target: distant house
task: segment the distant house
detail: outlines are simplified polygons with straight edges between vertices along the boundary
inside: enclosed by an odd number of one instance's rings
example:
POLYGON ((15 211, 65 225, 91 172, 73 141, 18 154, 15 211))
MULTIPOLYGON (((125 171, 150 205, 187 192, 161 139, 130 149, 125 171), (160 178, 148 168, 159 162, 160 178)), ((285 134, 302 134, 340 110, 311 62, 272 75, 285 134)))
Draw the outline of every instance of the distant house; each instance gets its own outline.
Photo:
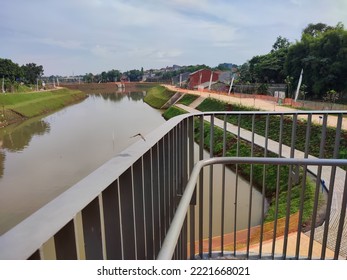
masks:
POLYGON ((209 83, 211 79, 211 73, 212 75, 212 82, 217 82, 219 77, 218 73, 216 72, 214 72, 208 69, 202 69, 192 73, 189 75, 188 84, 188 89, 197 89, 199 86, 204 84, 208 82, 209 83))

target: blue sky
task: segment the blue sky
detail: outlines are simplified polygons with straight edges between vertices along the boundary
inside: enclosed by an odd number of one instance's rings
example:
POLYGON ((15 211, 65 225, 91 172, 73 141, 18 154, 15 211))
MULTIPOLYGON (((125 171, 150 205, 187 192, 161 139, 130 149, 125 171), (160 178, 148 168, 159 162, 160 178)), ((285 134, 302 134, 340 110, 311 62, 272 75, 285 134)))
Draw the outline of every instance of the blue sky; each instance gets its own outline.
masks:
POLYGON ((180 65, 203 64, 215 66, 223 62, 242 64, 256 55, 268 53, 278 36, 286 37, 292 42, 300 39, 302 29, 310 23, 322 22, 334 26, 341 21, 347 29, 347 0, 134 0, 4 0, 1 5, 0 14, 0 57, 10 59, 20 65, 31 62, 43 65, 46 75, 62 75, 83 74, 90 72, 95 74, 105 70, 117 69, 122 70, 160 68, 176 64, 180 65))

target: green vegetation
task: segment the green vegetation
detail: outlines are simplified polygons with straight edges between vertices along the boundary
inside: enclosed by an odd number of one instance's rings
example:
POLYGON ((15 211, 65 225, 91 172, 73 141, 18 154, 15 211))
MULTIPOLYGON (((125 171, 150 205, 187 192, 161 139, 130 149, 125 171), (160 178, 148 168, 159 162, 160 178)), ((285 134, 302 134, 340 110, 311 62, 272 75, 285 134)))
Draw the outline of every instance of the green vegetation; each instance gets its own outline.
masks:
POLYGON ((154 108, 160 109, 174 94, 174 92, 169 90, 162 86, 158 86, 151 88, 147 93, 146 98, 145 96, 144 101, 154 108))
POLYGON ((9 59, 0 58, 0 78, 4 80, 4 91, 8 92, 16 90, 17 91, 21 91, 20 87, 21 83, 32 84, 36 84, 38 78, 42 76, 44 71, 43 66, 33 63, 29 63, 25 65, 20 66, 9 59))
POLYGON ((178 103, 188 106, 199 97, 198 95, 190 94, 185 94, 178 102, 178 103))
MULTIPOLYGON (((280 174, 279 179, 279 191, 278 218, 282 218, 286 215, 287 201, 287 190, 289 178, 291 171, 288 166, 283 166, 279 167, 272 165, 267 165, 265 169, 265 178, 266 186, 265 193, 270 202, 270 204, 265 221, 273 221, 276 210, 275 199, 277 183, 277 173, 280 174)), ((247 157, 251 156, 251 145, 248 141, 240 140, 238 147, 236 136, 228 132, 226 132, 226 139, 225 156, 234 157, 237 155, 241 157, 247 157)), ((312 212, 315 186, 311 179, 307 178, 304 196, 304 204, 303 221, 310 219, 312 212)), ((291 203, 290 214, 296 213, 299 209, 302 181, 302 175, 300 170, 299 182, 293 183, 291 194, 291 203)), ((217 157, 223 155, 223 130, 215 126, 213 136, 214 141, 213 154, 217 157)), ((252 177, 254 186, 261 190, 263 185, 264 165, 253 165, 252 177)), ((210 150, 210 143, 211 131, 210 123, 205 121, 203 130, 204 148, 210 150)), ((251 167, 247 164, 238 164, 238 173, 248 180, 251 174, 251 167)), ((257 146, 253 146, 253 157, 264 157, 264 148, 257 146)), ((195 119, 195 141, 199 142, 201 132, 199 120, 195 119)), ((178 110, 173 106, 166 111, 170 112, 166 116, 174 116, 185 112, 182 110, 178 110)), ((269 152, 267 154, 268 157, 277 157, 279 155, 269 152)), ((229 165, 228 167, 233 170, 237 169, 235 165, 229 165)), ((213 104, 217 106, 218 104, 213 104)))
MULTIPOLYGON (((238 105, 225 103, 211 98, 206 98, 197 108, 198 110, 203 111, 254 111, 254 109, 238 105)), ((319 157, 322 128, 322 125, 312 124, 310 136, 308 146, 309 144, 309 154, 319 157)), ((300 118, 297 122, 295 148, 301 151, 305 150, 306 137, 307 121, 300 118)), ((324 148, 324 153, 323 157, 328 158, 333 158, 333 155, 336 136, 336 129, 328 126, 326 133, 326 140, 324 148)), ((283 131, 282 140, 285 145, 291 146, 292 136, 293 122, 291 117, 284 117, 283 122, 283 131)), ((280 117, 276 116, 270 116, 269 125, 269 138, 275 141, 279 141, 280 133, 280 117)), ((339 158, 343 159, 347 159, 347 131, 341 131, 340 145, 339 158)), ((257 116, 255 129, 255 133, 260 135, 265 136, 266 116, 257 116)), ((241 127, 248 130, 252 130, 252 117, 249 115, 243 115, 240 123, 241 127)), ((238 123, 238 118, 236 115, 227 117, 227 122, 237 125, 238 123)))
POLYGON ((167 120, 178 115, 179 115, 187 113, 186 111, 177 107, 173 106, 172 106, 166 110, 163 114, 163 117, 167 120))
POLYGON ((2 113, 0 116, 0 121, 3 125, 12 122, 17 121, 14 115, 20 116, 23 118, 29 118, 40 115, 60 109, 69 104, 75 103, 83 99, 86 95, 80 91, 65 89, 59 89, 59 90, 39 92, 29 93, 23 93, 1 94, 0 97, 0 105, 2 108, 2 113))
POLYGON ((346 54, 347 44, 347 31, 341 22, 335 26, 331 26, 321 23, 309 24, 302 32, 301 40, 291 43, 285 38, 279 36, 268 54, 255 56, 241 66, 239 70, 240 74, 239 82, 245 83, 281 83, 285 82, 287 85, 287 97, 293 97, 295 89, 302 69, 304 74, 302 82, 306 87, 301 93, 301 98, 314 99, 322 100, 324 96, 328 91, 333 90, 337 92, 339 96, 339 100, 346 100, 347 84, 345 77, 345 73, 347 73, 347 58, 346 54))

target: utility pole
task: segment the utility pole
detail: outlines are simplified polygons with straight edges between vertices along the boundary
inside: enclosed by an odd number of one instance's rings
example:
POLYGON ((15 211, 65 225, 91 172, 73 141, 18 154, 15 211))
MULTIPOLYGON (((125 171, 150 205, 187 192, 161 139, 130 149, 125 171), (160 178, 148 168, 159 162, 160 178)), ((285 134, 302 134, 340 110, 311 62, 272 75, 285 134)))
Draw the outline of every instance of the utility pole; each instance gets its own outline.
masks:
POLYGON ((5 93, 4 84, 4 77, 3 75, 2 82, 2 93, 5 93))
POLYGON ((210 79, 209 84, 208 90, 211 90, 211 87, 213 75, 213 71, 211 71, 210 79))
POLYGON ((233 84, 234 80, 234 76, 233 76, 231 81, 228 93, 228 95, 230 95, 233 84))
POLYGON ((299 81, 298 83, 296 92, 294 101, 298 101, 297 100, 299 93, 302 80, 303 73, 303 69, 302 68, 300 75, 299 81))

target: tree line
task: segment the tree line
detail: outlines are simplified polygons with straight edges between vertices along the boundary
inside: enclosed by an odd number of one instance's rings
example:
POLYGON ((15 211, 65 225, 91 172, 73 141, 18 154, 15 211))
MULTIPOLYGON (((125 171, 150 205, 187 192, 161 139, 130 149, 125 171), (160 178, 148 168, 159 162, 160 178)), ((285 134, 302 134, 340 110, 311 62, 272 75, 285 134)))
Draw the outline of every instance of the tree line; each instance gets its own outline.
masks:
POLYGON ((278 37, 273 45, 271 50, 268 54, 255 56, 239 67, 239 71, 240 75, 239 80, 243 83, 287 83, 287 97, 293 97, 302 69, 303 73, 302 85, 300 90, 302 98, 322 100, 331 94, 335 93, 342 99, 347 99, 347 31, 342 23, 339 23, 335 26, 329 26, 323 23, 309 24, 302 32, 300 41, 291 44, 289 40, 281 36, 278 37))
POLYGON ((0 58, 0 79, 4 79, 4 85, 5 89, 10 90, 17 86, 21 83, 30 84, 36 84, 38 79, 43 75, 44 71, 43 66, 35 63, 30 63, 20 66, 16 63, 12 62, 12 60, 8 59, 0 58))

